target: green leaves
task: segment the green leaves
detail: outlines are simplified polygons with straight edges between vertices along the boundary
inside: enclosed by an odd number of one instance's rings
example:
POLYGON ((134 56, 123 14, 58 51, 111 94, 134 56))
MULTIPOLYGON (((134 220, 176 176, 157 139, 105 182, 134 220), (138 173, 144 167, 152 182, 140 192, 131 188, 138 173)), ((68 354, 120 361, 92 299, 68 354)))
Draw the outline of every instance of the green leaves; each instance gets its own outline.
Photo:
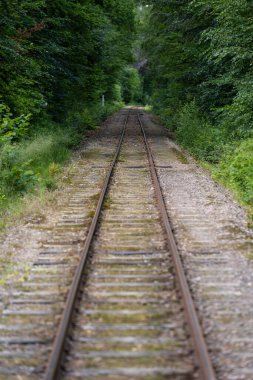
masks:
POLYGON ((217 167, 216 174, 217 178, 223 178, 226 184, 227 184, 242 195, 244 201, 249 205, 253 206, 253 142, 252 138, 243 141, 230 148, 221 161, 220 165, 217 167))
POLYGON ((0 143, 12 142, 16 142, 22 139, 28 135, 30 122, 31 114, 26 115, 22 115, 18 117, 14 118, 8 107, 4 104, 0 104, 0 143))
POLYGON ((94 102, 98 102, 103 93, 108 100, 113 100, 115 85, 119 79, 122 68, 132 60, 131 52, 134 35, 134 1, 112 0, 101 1, 89 0, 57 0, 53 1, 45 0, 27 0, 21 1, 5 0, 0 6, 1 19, 0 26, 0 95, 5 103, 10 107, 15 115, 33 113, 33 121, 44 117, 45 113, 49 113, 59 120, 63 119, 72 107, 82 109, 84 104, 88 105, 94 102))
POLYGON ((146 29, 146 37, 144 45, 149 61, 149 75, 152 79, 151 89, 154 108, 161 114, 170 110, 170 124, 175 127, 173 115, 177 113, 181 106, 195 98, 198 106, 205 113, 212 123, 226 129, 231 135, 245 137, 252 135, 253 129, 252 119, 253 111, 251 99, 253 76, 253 50, 253 4, 245 0, 198 0, 174 2, 166 2, 160 0, 154 1, 150 12, 149 23, 146 29))
POLYGON ((32 162, 33 161, 29 160, 22 162, 18 156, 16 147, 12 145, 6 144, 0 148, 0 194, 4 195, 2 201, 6 200, 6 195, 12 195, 15 193, 22 193, 34 187, 38 180, 37 176, 33 172, 30 167, 32 162))
POLYGON ((179 142, 187 149, 197 157, 213 163, 218 163, 222 148, 221 142, 224 138, 224 132, 220 129, 213 127, 209 121, 202 115, 197 106, 195 101, 193 101, 184 105, 177 114, 177 124, 176 135, 179 142))
POLYGON ((137 70, 131 67, 126 67, 123 72, 122 75, 121 81, 122 87, 121 92, 122 90, 122 97, 125 103, 140 103, 142 100, 142 84, 140 76, 137 70))

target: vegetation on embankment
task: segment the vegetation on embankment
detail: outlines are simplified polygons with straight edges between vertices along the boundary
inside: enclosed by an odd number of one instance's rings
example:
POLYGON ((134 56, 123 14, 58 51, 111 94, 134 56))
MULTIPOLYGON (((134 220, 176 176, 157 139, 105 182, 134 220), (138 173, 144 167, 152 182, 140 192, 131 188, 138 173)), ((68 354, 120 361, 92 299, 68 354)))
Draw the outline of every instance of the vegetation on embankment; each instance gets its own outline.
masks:
POLYGON ((245 0, 188 0, 177 2, 165 2, 161 0, 150 1, 143 9, 142 32, 143 47, 149 63, 145 69, 144 86, 146 96, 167 127, 174 131, 179 143, 199 159, 209 163, 215 176, 237 193, 242 201, 252 209, 253 205, 253 70, 252 62, 253 56, 253 4, 245 0))
POLYGON ((0 230, 5 227, 8 221, 13 222, 13 218, 23 214, 23 208, 27 206, 27 197, 30 193, 32 197, 44 197, 46 191, 51 191, 56 189, 61 182, 61 177, 66 164, 72 153, 72 149, 80 144, 84 139, 84 131, 96 128, 96 126, 110 114, 122 108, 122 103, 115 102, 102 108, 101 105, 94 107, 91 111, 85 108, 82 118, 78 118, 74 124, 68 120, 64 123, 53 122, 50 118, 45 120, 38 125, 33 125, 35 131, 31 132, 31 125, 28 117, 23 116, 15 118, 9 112, 8 108, 4 107, 0 108, 0 121, 3 127, 0 136, 0 220, 0 230))
POLYGON ((122 107, 123 101, 134 100, 140 95, 135 91, 138 86, 135 70, 129 68, 133 60, 132 45, 135 34, 135 0, 105 0, 101 1, 89 0, 66 0, 49 2, 45 0, 31 0, 17 1, 7 0, 0 3, 1 22, 0 27, 0 200, 0 216, 9 212, 10 205, 20 201, 25 194, 32 193, 36 190, 54 189, 62 166, 69 157, 73 147, 79 144, 85 134, 85 130, 94 128, 110 113, 122 107), (103 94, 105 98, 105 107, 100 106, 103 94))

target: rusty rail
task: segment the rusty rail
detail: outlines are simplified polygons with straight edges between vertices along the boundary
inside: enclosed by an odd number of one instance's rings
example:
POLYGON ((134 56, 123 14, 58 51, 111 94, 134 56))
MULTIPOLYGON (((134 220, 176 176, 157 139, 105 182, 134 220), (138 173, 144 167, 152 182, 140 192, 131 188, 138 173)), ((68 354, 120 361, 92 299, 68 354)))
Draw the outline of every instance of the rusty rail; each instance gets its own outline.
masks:
POLYGON ((197 314, 191 294, 184 271, 183 266, 168 217, 167 211, 156 169, 153 155, 148 142, 140 115, 138 114, 138 120, 143 136, 148 157, 152 178, 164 228, 166 232, 168 244, 173 260, 177 279, 182 298, 184 309, 186 319, 188 323, 191 336, 195 353, 199 367, 201 376, 201 380, 216 380, 216 376, 210 358, 203 334, 203 332, 199 322, 197 314))
POLYGON ((112 162, 109 169, 105 180, 103 186, 93 219, 88 232, 78 267, 77 267, 69 292, 62 316, 62 317, 53 346, 52 352, 50 356, 45 376, 45 380, 55 380, 57 378, 64 352, 65 341, 70 328, 72 315, 73 315, 74 307, 78 294, 79 287, 81 282, 83 273, 87 262, 89 251, 97 225, 105 196, 119 155, 121 147, 123 141, 130 112, 128 112, 124 123, 120 139, 112 162))
MULTIPOLYGON (((151 174, 160 211, 162 220, 167 236, 168 245, 173 259, 176 275, 181 293, 186 319, 188 323, 195 352, 201 375, 201 380, 216 380, 216 376, 210 359, 201 327, 197 315, 187 281, 185 276, 183 267, 176 243, 173 234, 168 217, 153 157, 139 113, 136 114, 142 132, 148 157, 151 174)), ((88 255, 97 225, 102 206, 120 151, 125 134, 126 128, 130 113, 128 111, 123 127, 121 135, 112 163, 109 168, 97 206, 96 211, 89 229, 78 267, 75 273, 68 295, 60 323, 49 360, 45 375, 45 380, 56 380, 58 377, 63 357, 66 340, 71 327, 71 321, 83 273, 86 266, 88 255)))

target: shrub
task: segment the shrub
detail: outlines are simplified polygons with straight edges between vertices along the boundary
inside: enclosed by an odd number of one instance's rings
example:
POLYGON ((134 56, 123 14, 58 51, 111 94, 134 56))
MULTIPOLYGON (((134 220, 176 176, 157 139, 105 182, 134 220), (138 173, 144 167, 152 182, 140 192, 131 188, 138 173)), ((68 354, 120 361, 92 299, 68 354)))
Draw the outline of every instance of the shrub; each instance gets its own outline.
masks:
POLYGON ((235 190, 241 194, 245 202, 253 206, 253 139, 251 138, 238 143, 240 144, 237 147, 231 146, 228 151, 224 156, 216 171, 216 177, 220 178, 227 184, 235 190))
POLYGON ((205 117, 201 116, 195 101, 191 101, 193 102, 188 103, 182 107, 178 114, 176 125, 176 136, 179 142, 192 153, 199 158, 207 160, 211 162, 217 162, 221 154, 223 147, 221 143, 221 138, 223 134, 223 131, 216 128, 208 121, 205 117))
POLYGON ((5 199, 6 195, 13 195, 16 193, 22 193, 34 187, 38 179, 34 172, 31 168, 31 160, 21 161, 19 156, 18 147, 5 144, 2 148, 0 152, 0 192, 2 195, 2 199, 5 199))
POLYGON ((10 111, 9 107, 2 103, 0 106, 0 144, 8 142, 15 142, 20 140, 28 135, 30 122, 31 114, 26 115, 22 115, 18 117, 14 118, 10 111))
POLYGON ((67 119, 67 126, 79 134, 83 134, 85 130, 90 130, 94 129, 99 125, 101 121, 105 120, 110 114, 117 111, 123 107, 124 103, 120 101, 118 102, 109 102, 108 104, 106 100, 104 108, 100 103, 96 104, 89 107, 84 107, 82 111, 76 111, 70 113, 67 119))
POLYGON ((124 107, 124 103, 121 101, 118 102, 108 103, 106 102, 104 107, 101 107, 101 105, 94 106, 96 107, 92 109, 92 111, 96 118, 96 123, 98 124, 102 121, 106 119, 109 115, 123 108, 124 107))

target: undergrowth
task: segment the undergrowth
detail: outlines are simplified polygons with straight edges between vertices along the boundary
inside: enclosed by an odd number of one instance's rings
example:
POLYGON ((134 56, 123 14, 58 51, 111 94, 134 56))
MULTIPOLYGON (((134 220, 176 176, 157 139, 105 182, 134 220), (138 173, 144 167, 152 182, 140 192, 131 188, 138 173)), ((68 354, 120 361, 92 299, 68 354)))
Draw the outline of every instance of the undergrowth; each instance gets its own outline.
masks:
POLYGON ((213 172, 216 179, 217 179, 234 191, 239 197, 243 202, 243 203, 249 207, 249 211, 253 221, 253 137, 245 140, 241 141, 236 144, 228 146, 219 163, 216 167, 213 168, 213 172))
POLYGON ((46 191, 51 191, 57 188, 61 172, 64 165, 70 157, 73 148, 77 146, 85 138, 85 130, 90 129, 94 129, 104 119, 110 114, 122 107, 122 103, 113 103, 104 107, 98 106, 90 108, 84 108, 82 112, 76 113, 72 112, 64 123, 55 123, 51 119, 47 119, 35 126, 30 122, 31 115, 22 115, 17 118, 13 117, 8 107, 4 105, 0 105, 0 214, 1 218, 0 229, 4 228, 7 222, 9 216, 13 214, 13 205, 17 209, 22 209, 22 200, 31 194, 42 194, 46 191))
POLYGON ((194 100, 184 105, 173 118, 173 123, 166 119, 168 128, 172 128, 175 133, 177 141, 196 158, 202 162, 208 164, 208 168, 211 172, 214 178, 231 190, 235 195, 238 201, 247 208, 249 216, 251 220, 250 225, 252 224, 253 218, 253 138, 249 137, 248 139, 238 136, 230 136, 225 127, 221 125, 213 125, 203 114, 198 108, 194 100))

